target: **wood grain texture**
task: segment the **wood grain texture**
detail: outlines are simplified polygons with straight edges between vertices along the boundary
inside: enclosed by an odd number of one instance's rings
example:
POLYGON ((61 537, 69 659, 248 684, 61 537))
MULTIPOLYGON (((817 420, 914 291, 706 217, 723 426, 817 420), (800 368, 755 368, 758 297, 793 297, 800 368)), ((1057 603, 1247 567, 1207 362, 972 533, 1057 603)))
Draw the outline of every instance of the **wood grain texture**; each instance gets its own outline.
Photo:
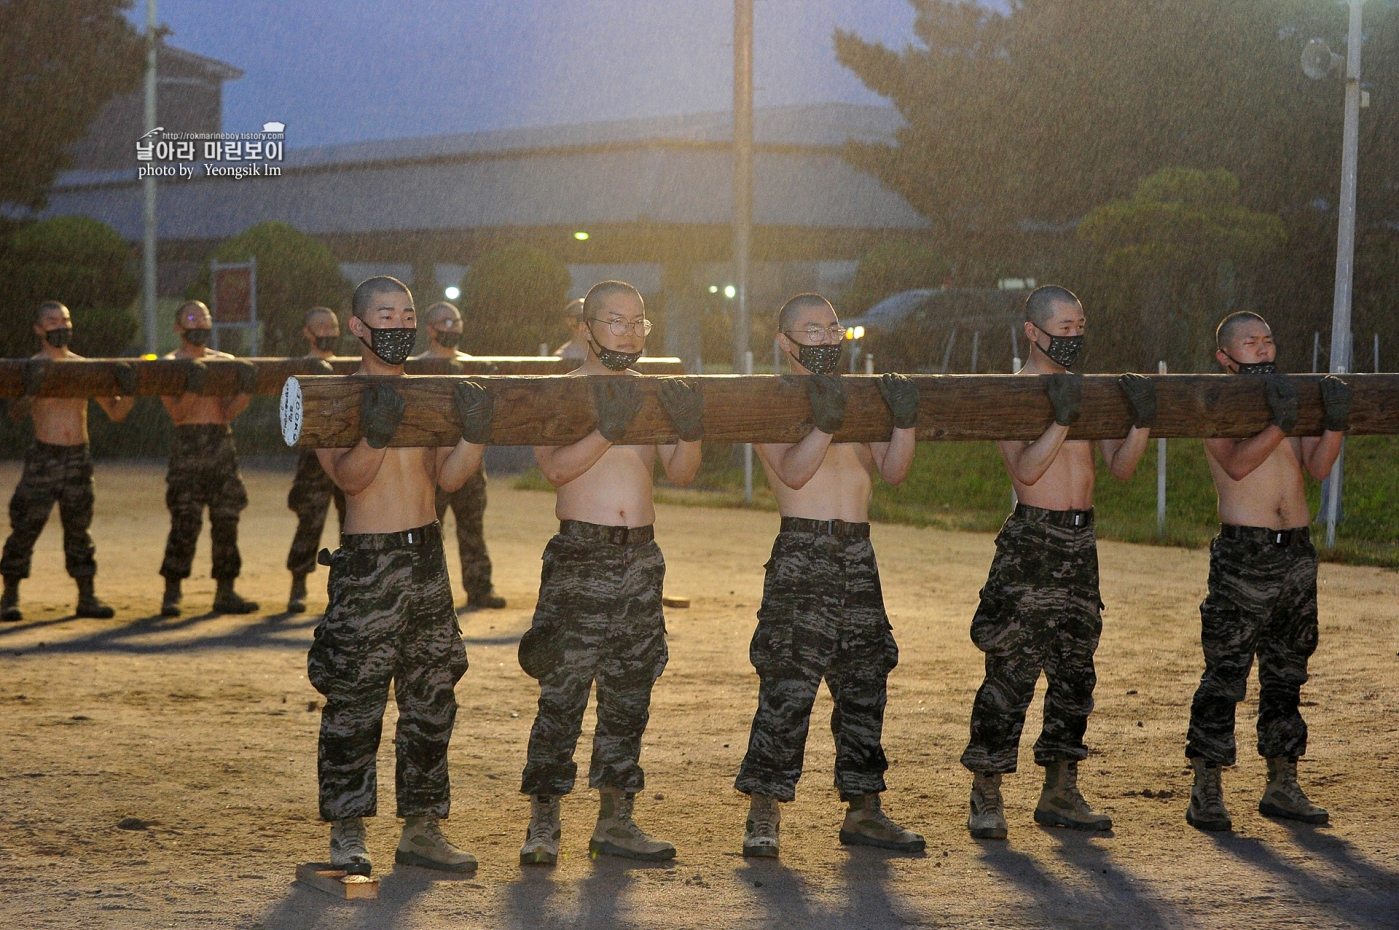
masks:
MULTIPOLYGON (((1034 440, 1053 420, 1042 377, 1006 375, 913 375, 920 392, 918 440, 1034 440)), ((459 422, 450 394, 458 378, 425 376, 385 379, 298 376, 303 400, 303 427, 299 447, 350 447, 360 439, 359 410, 361 390, 374 380, 392 381, 406 400, 406 415, 393 440, 393 446, 443 446, 459 441, 459 422)), ((715 376, 687 377, 705 396, 706 442, 796 442, 813 428, 804 378, 795 376, 715 376)), ((487 389, 495 401, 493 445, 564 445, 582 438, 597 426, 589 384, 604 377, 488 377, 469 378, 487 389)), ((1164 438, 1245 437, 1259 433, 1271 420, 1262 378, 1221 375, 1154 375, 1160 410, 1152 436, 1164 438)), ((1069 438, 1086 440, 1124 438, 1130 427, 1129 407, 1114 375, 1084 377, 1080 418, 1069 438)), ((1352 434, 1399 433, 1399 375, 1345 375, 1354 392, 1352 434)), ((847 412, 836 442, 886 441, 893 423, 876 385, 877 376, 846 376, 847 412)), ((622 440, 625 445, 676 442, 676 434, 656 395, 660 378, 635 378, 645 402, 622 440)), ((1318 435, 1323 424, 1318 375, 1288 376, 1299 392, 1300 416, 1293 435, 1318 435)))
MULTIPOLYGON (((181 360, 86 359, 47 363, 40 397, 109 397, 121 394, 113 370, 118 361, 130 364, 137 371, 137 396, 177 395, 183 392, 185 378, 181 360)), ((408 375, 559 375, 575 369, 579 362, 554 357, 477 357, 469 360, 427 359, 410 360, 404 367, 408 375)), ((317 374, 353 375, 361 363, 359 357, 340 357, 330 360, 329 370, 318 360, 306 358, 249 358, 258 368, 257 395, 278 395, 288 377, 317 374)), ((238 369, 234 361, 212 359, 205 362, 209 370, 208 382, 200 392, 202 396, 230 396, 238 393, 238 369)), ((0 398, 20 397, 25 391, 21 372, 28 359, 0 359, 0 398)), ((684 368, 676 358, 648 358, 637 361, 636 370, 648 374, 682 374, 684 368)))

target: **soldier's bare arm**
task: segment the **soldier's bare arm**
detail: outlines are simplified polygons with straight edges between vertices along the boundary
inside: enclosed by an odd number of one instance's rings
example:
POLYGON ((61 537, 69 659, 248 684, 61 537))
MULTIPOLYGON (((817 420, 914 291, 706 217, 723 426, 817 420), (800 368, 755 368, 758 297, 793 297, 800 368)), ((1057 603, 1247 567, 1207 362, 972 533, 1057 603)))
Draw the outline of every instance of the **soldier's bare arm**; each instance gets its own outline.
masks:
POLYGON ((890 443, 870 443, 869 448, 881 477, 889 485, 899 485, 908 475, 916 448, 915 430, 894 428, 890 443))
POLYGON ((677 486, 687 486, 695 479, 701 463, 701 442, 704 432, 704 408, 703 397, 699 390, 681 378, 667 378, 662 380, 658 393, 659 400, 668 417, 677 429, 679 440, 676 444, 660 446, 657 450, 668 479, 677 486))
POLYGON ((369 487, 377 476, 387 454, 387 448, 373 449, 363 440, 352 449, 316 449, 317 456, 323 468, 338 487, 348 494, 357 494, 369 487))
POLYGON ((1111 474, 1120 480, 1130 479, 1147 448, 1150 430, 1133 427, 1125 440, 1104 440, 1099 442, 1099 450, 1108 466, 1111 474))
POLYGON ((1228 476, 1235 481, 1241 481, 1267 460, 1286 438, 1286 434, 1275 425, 1270 425, 1258 434, 1247 439, 1204 439, 1206 450, 1220 465, 1228 476))
POLYGON ((678 486, 688 486, 695 478, 701 464, 701 442, 692 442, 681 441, 676 444, 659 446, 657 450, 669 482, 678 486))
POLYGON ((567 446, 536 446, 534 450, 537 462, 546 479, 556 488, 572 481, 592 468, 613 445, 595 430, 582 439, 567 446))
POLYGON ((795 490, 800 490, 817 473, 831 444, 832 434, 813 429, 806 437, 794 444, 756 444, 755 449, 761 458, 784 485, 795 490))
POLYGON ((437 463, 438 485, 449 494, 458 490, 480 469, 485 446, 469 443, 463 440, 454 447, 439 448, 437 452, 437 463))
POLYGON ((1319 437, 1308 437, 1291 440, 1294 444, 1294 452, 1306 470, 1315 480, 1322 481, 1328 477, 1341 451, 1344 433, 1327 430, 1319 437))
POLYGON ((113 398, 99 397, 93 398, 112 422, 122 422, 134 407, 135 398, 130 396, 123 396, 113 398))
POLYGON ((1069 427, 1055 423, 1050 425, 1040 437, 1033 442, 1015 441, 1001 441, 997 443, 1008 471, 1018 482, 1030 487, 1040 480, 1053 464, 1067 436, 1069 427))
POLYGON ((455 447, 438 449, 436 462, 439 487, 450 493, 457 491, 480 469, 485 445, 490 439, 494 405, 492 398, 483 388, 473 382, 461 381, 454 387, 453 400, 462 426, 461 439, 455 447))

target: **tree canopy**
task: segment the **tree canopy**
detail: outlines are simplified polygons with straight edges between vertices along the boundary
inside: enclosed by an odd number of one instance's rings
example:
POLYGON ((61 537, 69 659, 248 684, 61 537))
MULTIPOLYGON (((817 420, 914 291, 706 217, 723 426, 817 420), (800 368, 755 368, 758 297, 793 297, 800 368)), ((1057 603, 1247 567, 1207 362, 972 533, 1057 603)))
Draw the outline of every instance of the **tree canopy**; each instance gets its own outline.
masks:
POLYGON ((566 335, 562 311, 567 301, 571 280, 567 267, 556 255, 517 241, 490 251, 473 264, 461 282, 460 307, 464 323, 463 349, 473 354, 488 355, 537 354, 540 344, 557 345, 566 335))

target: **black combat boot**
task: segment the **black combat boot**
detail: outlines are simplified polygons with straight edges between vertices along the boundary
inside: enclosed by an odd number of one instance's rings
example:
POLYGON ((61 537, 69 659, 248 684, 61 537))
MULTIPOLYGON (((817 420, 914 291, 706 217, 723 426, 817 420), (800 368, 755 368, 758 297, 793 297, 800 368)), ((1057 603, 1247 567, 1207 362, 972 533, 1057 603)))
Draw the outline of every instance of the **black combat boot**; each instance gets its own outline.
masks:
POLYGON ((181 615, 182 585, 181 579, 167 577, 165 590, 160 611, 161 616, 172 617, 177 617, 181 615))
POLYGON ((216 579, 217 587, 213 607, 214 612, 229 614, 246 614, 256 612, 260 605, 256 602, 250 601, 243 598, 234 591, 234 579, 229 578, 216 579))
POLYGON ((6 575, 3 579, 3 595, 0 595, 0 621, 11 622, 23 620, 23 615, 18 606, 20 577, 6 575))
POLYGON ((81 618, 102 619, 112 619, 115 615, 115 610, 97 598, 94 592, 94 576, 84 576, 75 579, 79 594, 76 610, 76 616, 81 618))

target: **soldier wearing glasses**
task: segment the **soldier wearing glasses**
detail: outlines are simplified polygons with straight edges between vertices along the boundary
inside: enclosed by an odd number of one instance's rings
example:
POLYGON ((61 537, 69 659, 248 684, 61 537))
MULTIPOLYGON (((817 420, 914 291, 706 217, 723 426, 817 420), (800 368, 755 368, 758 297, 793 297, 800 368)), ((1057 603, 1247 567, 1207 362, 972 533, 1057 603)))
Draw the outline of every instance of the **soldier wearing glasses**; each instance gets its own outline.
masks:
POLYGON ((898 651, 884 606, 877 566, 869 537, 868 508, 875 472, 892 485, 905 479, 914 455, 919 392, 910 379, 889 373, 878 384, 895 424, 889 443, 835 443, 832 437, 841 427, 847 399, 837 369, 844 332, 830 303, 818 294, 803 294, 789 300, 779 313, 777 338, 795 373, 806 375, 815 428, 796 444, 758 444, 757 450, 779 504, 782 524, 767 565, 764 592, 749 656, 762 681, 749 746, 734 787, 752 798, 743 841, 744 856, 775 858, 779 851, 780 803, 792 801, 801 772, 811 709, 823 677, 835 703, 831 723, 836 749, 835 784, 848 808, 839 836, 842 844, 874 846, 908 853, 925 849, 923 837, 892 822, 880 808, 887 763, 881 742, 887 676, 898 662, 898 651))

